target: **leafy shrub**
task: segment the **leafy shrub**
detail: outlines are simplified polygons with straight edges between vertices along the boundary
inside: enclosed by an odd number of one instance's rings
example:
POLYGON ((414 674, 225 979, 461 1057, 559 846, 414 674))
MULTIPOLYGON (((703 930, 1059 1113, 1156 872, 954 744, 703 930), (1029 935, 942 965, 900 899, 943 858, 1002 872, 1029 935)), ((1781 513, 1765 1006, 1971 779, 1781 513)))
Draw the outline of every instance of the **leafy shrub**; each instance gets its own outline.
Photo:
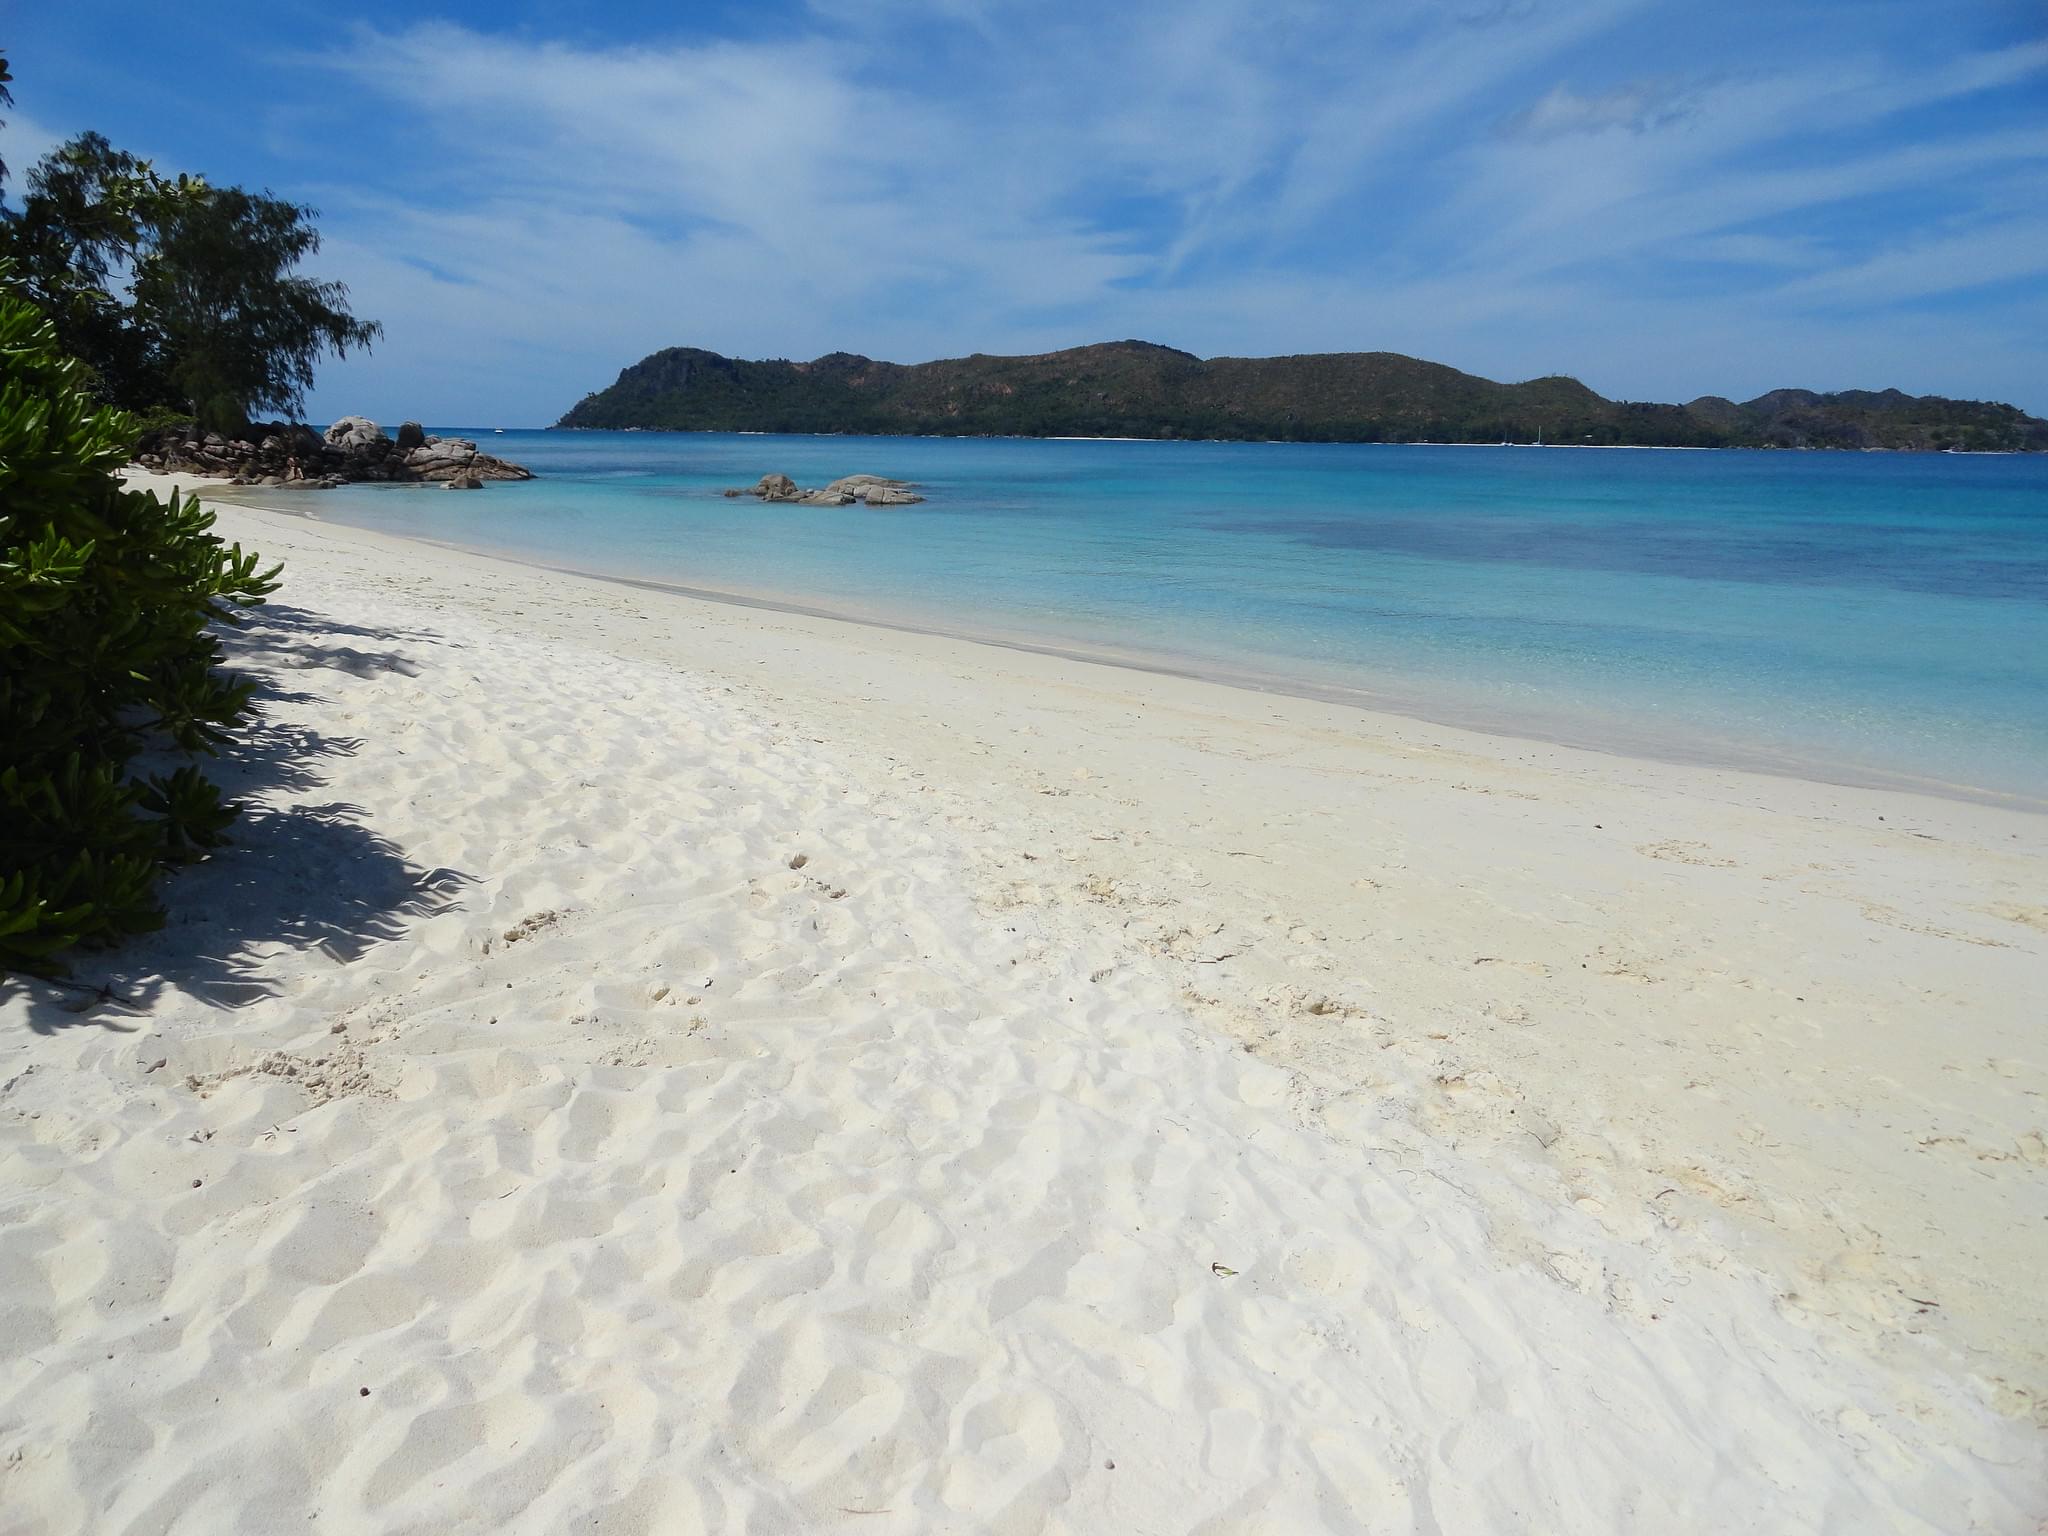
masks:
POLYGON ((190 412, 170 407, 156 406, 130 412, 137 438, 144 438, 176 430, 182 435, 194 426, 195 420, 190 412))
POLYGON ((136 434, 132 418, 94 403, 85 366, 59 352, 53 327, 0 270, 0 973, 60 971, 59 952, 78 943, 103 943, 160 926, 164 915, 154 891, 160 874, 218 844, 235 812, 194 765, 161 774, 131 774, 130 763, 145 749, 212 754, 250 712, 251 685, 216 671, 223 654, 208 626, 275 591, 276 568, 259 573, 257 557, 210 534, 214 518, 195 499, 127 489, 117 475, 136 434))

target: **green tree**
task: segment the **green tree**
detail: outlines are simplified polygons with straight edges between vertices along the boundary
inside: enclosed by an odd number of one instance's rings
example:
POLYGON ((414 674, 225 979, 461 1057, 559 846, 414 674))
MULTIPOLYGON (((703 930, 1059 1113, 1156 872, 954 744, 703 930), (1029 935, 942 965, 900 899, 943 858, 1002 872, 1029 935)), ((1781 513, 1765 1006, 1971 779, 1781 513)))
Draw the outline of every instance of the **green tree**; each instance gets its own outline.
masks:
POLYGON ((51 151, 30 174, 22 207, 0 215, 0 253, 14 261, 27 292, 53 318, 60 347, 91 366, 102 398, 132 410, 179 409, 213 427, 238 430, 258 410, 298 415, 319 358, 374 343, 382 328, 349 313, 345 286, 306 277, 296 269, 321 248, 310 207, 182 175, 172 179, 93 132, 51 151))
POLYGON ((155 884, 164 870, 197 858, 220 841, 235 811, 190 761, 167 773, 132 774, 130 764, 146 748, 186 756, 215 751, 250 712, 250 686, 219 671, 223 655, 211 628, 274 590, 276 572, 211 533, 214 516, 192 498, 159 499, 124 485, 118 473, 135 435, 132 419, 92 398, 84 365, 61 354, 52 321, 25 298, 0 263, 0 972, 58 969, 60 951, 82 942, 108 942, 161 924, 155 884))
MULTIPOLYGON (((5 55, 0 53, 0 106, 12 106, 14 102, 9 89, 12 78, 5 55)), ((0 183, 4 183, 7 173, 7 167, 4 159, 0 159, 0 183)), ((0 203, 4 203, 4 194, 0 194, 0 203)), ((4 126, 4 120, 0 120, 0 126, 4 126)))
POLYGON ((50 153, 30 172, 25 202, 0 228, 0 249, 12 263, 27 293, 52 319, 61 351, 88 362, 103 397, 134 410, 180 405, 157 328, 145 323, 123 289, 137 259, 155 246, 155 231, 172 217, 176 208, 204 196, 204 183, 181 175, 175 182, 158 174, 151 163, 114 148, 101 135, 86 132, 50 153))
POLYGON ((205 189, 195 196, 171 196, 157 200, 151 243, 136 263, 132 311, 160 355, 174 394, 207 426, 240 427, 259 409, 298 417, 321 355, 368 347, 382 332, 378 323, 355 319, 346 309, 346 286, 297 275, 295 269, 320 248, 311 208, 236 188, 205 189))

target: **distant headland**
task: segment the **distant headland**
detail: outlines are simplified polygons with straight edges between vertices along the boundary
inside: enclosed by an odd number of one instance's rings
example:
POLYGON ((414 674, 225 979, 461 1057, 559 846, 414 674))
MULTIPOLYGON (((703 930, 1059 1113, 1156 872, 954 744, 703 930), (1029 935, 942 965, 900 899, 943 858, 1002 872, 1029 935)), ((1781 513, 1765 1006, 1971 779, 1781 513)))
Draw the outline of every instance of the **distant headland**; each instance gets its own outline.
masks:
POLYGON ((688 346, 661 350, 624 369, 614 384, 583 399, 556 424, 561 428, 882 434, 1064 436, 1340 442, 1540 443, 1563 445, 1936 450, 1991 452, 2048 452, 2048 422, 2005 404, 1908 395, 1893 389, 1825 394, 1784 388, 1743 403, 1707 395, 1679 405, 1610 400, 1564 375, 1506 384, 1386 351, 1209 360, 1160 345, 1130 339, 1029 356, 976 355, 907 366, 836 352, 810 362, 740 360, 688 346))

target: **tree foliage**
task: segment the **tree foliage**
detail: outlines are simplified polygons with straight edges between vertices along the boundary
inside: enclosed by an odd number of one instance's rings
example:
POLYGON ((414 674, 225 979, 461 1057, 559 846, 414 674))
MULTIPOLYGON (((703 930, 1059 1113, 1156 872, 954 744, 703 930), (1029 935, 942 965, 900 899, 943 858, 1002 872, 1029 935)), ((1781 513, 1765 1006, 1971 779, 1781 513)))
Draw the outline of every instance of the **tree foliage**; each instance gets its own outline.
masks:
MULTIPOLYGON (((0 54, 0 106, 13 106, 13 101, 10 88, 12 79, 7 58, 0 54)), ((7 173, 7 168, 4 158, 0 158, 0 183, 4 183, 7 173)))
POLYGON ((28 295, 51 317, 63 352, 88 361, 100 396, 130 409, 176 405, 159 338, 139 318, 122 289, 136 256, 151 243, 151 232, 176 202, 201 196, 204 184, 182 176, 174 181, 160 176, 149 162, 113 148, 101 135, 87 132, 50 153, 30 172, 25 204, 0 226, 0 250, 10 261, 28 295))
POLYGON ((216 750, 250 711, 250 685, 222 673, 220 644, 209 629, 274 591, 276 572, 210 532, 214 517, 194 499, 173 495, 167 503, 123 484, 118 474, 135 436, 128 416, 93 399, 85 366, 61 353, 55 328, 0 267, 0 972, 54 970, 59 952, 79 942, 106 942, 161 925, 155 887, 164 870, 197 858, 220 841, 235 811, 189 759, 216 750), (130 771, 144 752, 165 761, 168 772, 130 771))
POLYGON ((237 188, 217 188, 194 176, 169 177, 95 133, 85 133, 52 151, 30 173, 23 205, 0 221, 0 253, 14 261, 26 290, 56 323, 60 347, 90 365, 101 398, 132 410, 178 409, 217 429, 239 429, 258 411, 299 415, 319 358, 372 344, 382 329, 349 313, 345 285, 305 277, 297 268, 321 248, 312 208, 237 188))
POLYGON ((367 347, 382 332, 378 324, 355 319, 346 308, 346 286, 294 274, 298 265, 320 249, 311 208, 236 188, 221 188, 165 201, 153 232, 155 241, 138 259, 133 287, 135 316, 152 334, 175 393, 205 425, 239 427, 257 410, 300 416, 315 364, 325 352, 367 347))

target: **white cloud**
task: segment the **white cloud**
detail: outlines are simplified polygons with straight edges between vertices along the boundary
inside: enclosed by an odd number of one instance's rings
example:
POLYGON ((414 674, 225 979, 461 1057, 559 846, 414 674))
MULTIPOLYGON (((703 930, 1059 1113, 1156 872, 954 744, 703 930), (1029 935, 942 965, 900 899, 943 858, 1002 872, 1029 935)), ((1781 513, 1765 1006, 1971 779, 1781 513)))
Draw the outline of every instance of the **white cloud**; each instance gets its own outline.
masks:
POLYGON ((69 137, 50 128, 16 108, 0 108, 0 160, 7 165, 7 180, 0 187, 12 204, 18 204, 25 190, 28 174, 39 160, 69 137))
POLYGON ((1584 95, 1563 84, 1556 86, 1531 106, 1511 117, 1504 126, 1509 135, 1543 141, 1567 135, 1619 129, 1640 134, 1679 120, 1687 114, 1686 92, 1667 83, 1642 82, 1584 95))
POLYGON ((1947 234, 1891 245, 1862 260, 1802 279, 1777 290, 1776 299, 1833 308, 1869 308, 2048 274, 2048 218, 2034 216, 1992 221, 1947 234))
POLYGON ((1313 109, 1271 213, 1282 226, 1294 230, 1356 191, 1366 168, 1382 162, 1411 164, 1416 145, 1446 138, 1442 126, 1447 114, 1491 98, 1507 80, 1616 23, 1645 0, 1566 0, 1501 17, 1502 23, 1476 38, 1468 25, 1416 24, 1382 30, 1335 54, 1360 74, 1313 109))

